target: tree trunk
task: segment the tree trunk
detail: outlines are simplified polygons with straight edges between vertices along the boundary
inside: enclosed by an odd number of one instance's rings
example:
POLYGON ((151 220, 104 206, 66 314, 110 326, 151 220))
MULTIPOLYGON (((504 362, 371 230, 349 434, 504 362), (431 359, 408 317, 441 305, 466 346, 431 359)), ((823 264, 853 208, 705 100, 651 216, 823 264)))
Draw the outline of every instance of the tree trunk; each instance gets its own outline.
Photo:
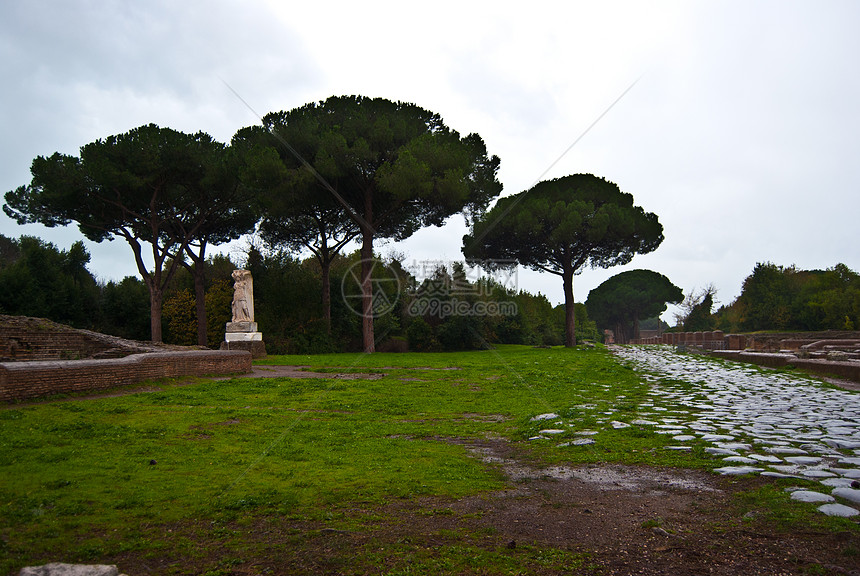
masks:
POLYGON ((154 245, 153 248, 153 255, 156 265, 152 274, 148 272, 143 260, 141 246, 137 239, 127 235, 126 240, 135 255, 135 262, 139 273, 150 293, 150 310, 151 332, 151 341, 155 343, 162 343, 161 319, 162 315, 162 304, 163 296, 160 283, 161 278, 160 267, 162 260, 158 258, 159 254, 154 245))
POLYGON ((330 273, 331 261, 328 259, 320 259, 321 269, 322 291, 322 297, 323 317, 326 327, 327 334, 331 334, 331 301, 330 278, 330 273))
POLYGON ((365 353, 373 353, 375 350, 374 335, 373 312, 373 298, 371 276, 373 268, 373 254, 372 245, 373 235, 370 230, 362 230, 363 235, 361 251, 361 264, 362 317, 363 344, 365 353))
POLYGON ((575 310, 573 292, 573 271, 564 270, 562 275, 563 281, 563 286, 565 309, 565 347, 574 347, 576 344, 575 319, 575 310))
POLYGON ((207 321, 205 301, 205 271, 202 264, 195 263, 192 270, 195 288, 195 304, 197 320, 197 341, 200 346, 208 347, 207 321))
POLYGON ((161 288, 150 284, 151 328, 151 339, 153 343, 162 343, 162 328, 161 324, 162 316, 163 294, 161 288))
POLYGON ((634 313, 633 320, 633 332, 632 339, 639 339, 640 337, 639 317, 638 311, 634 313))

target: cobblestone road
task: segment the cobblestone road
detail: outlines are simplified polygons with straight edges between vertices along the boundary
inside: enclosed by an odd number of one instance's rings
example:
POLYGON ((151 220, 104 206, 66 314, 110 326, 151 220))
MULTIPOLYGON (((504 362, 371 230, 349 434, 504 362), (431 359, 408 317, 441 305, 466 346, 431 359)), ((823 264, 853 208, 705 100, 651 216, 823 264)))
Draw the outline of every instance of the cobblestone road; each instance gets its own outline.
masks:
POLYGON ((714 471, 723 474, 758 474, 775 477, 793 477, 819 481, 821 489, 793 491, 792 497, 797 500, 821 503, 820 510, 831 515, 852 516, 860 514, 860 399, 860 393, 833 388, 803 376, 764 370, 744 364, 718 361, 690 354, 679 354, 667 346, 626 346, 613 349, 619 357, 626 360, 650 382, 649 400, 639 405, 638 420, 627 423, 655 427, 658 432, 671 435, 676 443, 668 449, 688 450, 692 441, 704 441, 710 445, 706 451, 723 460, 714 471))

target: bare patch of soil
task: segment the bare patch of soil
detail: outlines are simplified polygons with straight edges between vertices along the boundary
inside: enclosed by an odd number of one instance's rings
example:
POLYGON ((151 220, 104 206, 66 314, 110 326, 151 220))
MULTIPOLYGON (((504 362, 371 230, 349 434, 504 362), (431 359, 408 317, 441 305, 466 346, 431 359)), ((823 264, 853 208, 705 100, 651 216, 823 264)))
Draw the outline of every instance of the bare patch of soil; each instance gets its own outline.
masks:
POLYGON ((833 574, 860 574, 858 556, 846 557, 840 552, 844 549, 860 551, 860 538, 856 535, 808 534, 788 534, 763 531, 738 516, 729 503, 733 493, 766 482, 759 478, 741 479, 720 477, 700 471, 613 465, 537 468, 518 459, 514 450, 503 442, 488 442, 470 448, 485 461, 500 465, 512 483, 511 489, 485 497, 468 498, 451 504, 452 509, 464 514, 481 511, 479 524, 495 527, 503 538, 511 541, 592 551, 602 574, 803 574, 810 565, 818 565, 833 574))

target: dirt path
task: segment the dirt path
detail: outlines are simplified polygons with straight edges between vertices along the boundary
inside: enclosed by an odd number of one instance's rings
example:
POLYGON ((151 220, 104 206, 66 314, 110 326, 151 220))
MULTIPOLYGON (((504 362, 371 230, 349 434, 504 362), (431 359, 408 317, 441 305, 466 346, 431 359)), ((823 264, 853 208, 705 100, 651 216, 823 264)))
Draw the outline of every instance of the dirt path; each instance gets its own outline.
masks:
POLYGON ((860 536, 815 534, 779 534, 757 528, 754 518, 746 520, 730 503, 733 492, 762 484, 761 479, 730 479, 699 471, 612 465, 536 468, 518 460, 515 449, 501 441, 471 447, 472 451, 490 464, 502 467, 512 484, 511 489, 486 498, 472 498, 453 503, 452 508, 465 513, 481 510, 480 523, 498 529, 504 540, 594 551, 601 574, 801 574, 813 564, 832 566, 832 573, 859 574, 857 557, 847 558, 840 553, 845 547, 860 551, 860 536))

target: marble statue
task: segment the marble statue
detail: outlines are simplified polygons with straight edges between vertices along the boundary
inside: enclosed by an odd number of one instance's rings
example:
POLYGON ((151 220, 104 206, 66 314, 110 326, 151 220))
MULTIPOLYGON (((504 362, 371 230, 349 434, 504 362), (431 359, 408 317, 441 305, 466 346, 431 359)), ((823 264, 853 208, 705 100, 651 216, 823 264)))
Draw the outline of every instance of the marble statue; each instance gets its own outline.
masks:
POLYGON ((251 273, 247 270, 234 270, 232 274, 234 281, 234 295, 232 305, 232 322, 254 322, 253 283, 251 273))

